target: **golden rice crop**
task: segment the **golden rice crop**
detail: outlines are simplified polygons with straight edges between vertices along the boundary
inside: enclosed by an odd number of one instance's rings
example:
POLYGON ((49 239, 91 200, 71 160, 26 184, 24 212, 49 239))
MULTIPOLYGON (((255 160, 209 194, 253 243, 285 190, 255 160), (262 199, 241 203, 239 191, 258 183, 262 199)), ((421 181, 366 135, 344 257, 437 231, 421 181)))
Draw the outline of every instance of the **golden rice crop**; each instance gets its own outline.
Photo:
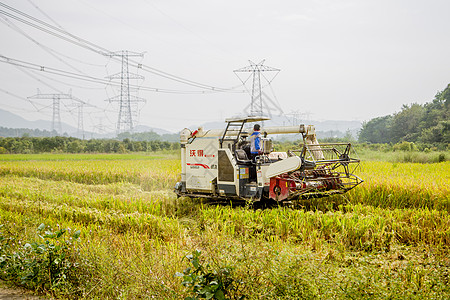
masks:
MULTIPOLYGON (((358 174, 365 182, 340 198, 334 210, 313 210, 281 208, 258 210, 241 207, 207 205, 199 199, 177 198, 171 190, 180 173, 179 159, 141 159, 137 156, 132 160, 115 157, 89 159, 65 160, 63 155, 58 160, 22 161, 0 161, 0 222, 14 235, 17 248, 21 238, 35 237, 35 228, 41 223, 65 228, 80 229, 82 233, 76 256, 86 272, 82 288, 84 299, 186 298, 190 295, 174 274, 187 268, 183 257, 196 249, 202 250, 202 259, 218 270, 226 265, 240 283, 240 290, 251 299, 265 298, 278 299, 299 297, 347 299, 372 298, 446 298, 450 293, 447 279, 449 270, 450 220, 448 207, 450 163, 430 164, 413 164, 374 162, 365 162, 358 174)), ((321 199, 332 202, 339 198, 321 199)))
POLYGON ((445 162, 430 164, 406 163, 393 163, 373 161, 371 162, 363 162, 361 170, 357 175, 365 180, 361 185, 349 192, 344 196, 352 203, 359 203, 388 208, 418 208, 441 209, 450 211, 450 162, 445 162))

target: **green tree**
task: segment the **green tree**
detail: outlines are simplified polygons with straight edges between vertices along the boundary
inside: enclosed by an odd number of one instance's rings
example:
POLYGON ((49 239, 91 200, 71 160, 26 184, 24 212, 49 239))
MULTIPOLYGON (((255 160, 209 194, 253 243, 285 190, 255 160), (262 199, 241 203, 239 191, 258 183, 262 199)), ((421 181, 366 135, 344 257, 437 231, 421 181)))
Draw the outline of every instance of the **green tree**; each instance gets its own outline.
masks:
POLYGON ((86 142, 85 151, 90 152, 96 152, 98 153, 105 152, 104 150, 102 141, 98 140, 89 140, 86 142))
POLYGON ((450 83, 445 90, 436 94, 435 99, 431 102, 424 105, 425 110, 425 114, 420 125, 421 127, 421 133, 419 138, 419 142, 435 144, 437 143, 441 144, 445 143, 449 143, 449 139, 450 134, 449 129, 450 112, 449 108, 450 96, 450 83))
POLYGON ((449 83, 443 91, 437 93, 433 101, 421 105, 417 104, 403 105, 401 111, 392 115, 376 118, 364 123, 359 133, 359 142, 384 143, 391 143, 396 144, 404 141, 417 143, 432 144, 436 146, 440 145, 441 148, 447 148, 450 141, 450 113, 449 109, 450 97, 450 85, 449 83))
POLYGON ((79 153, 83 151, 83 146, 79 140, 75 140, 70 142, 69 142, 67 146, 67 152, 72 153, 79 153))
POLYGON ((12 143, 10 148, 12 153, 24 153, 22 154, 32 153, 33 151, 33 143, 28 139, 22 139, 16 138, 12 143))
POLYGON ((390 115, 382 117, 379 117, 363 123, 362 128, 359 133, 359 138, 357 139, 361 142, 380 143, 389 143, 391 140, 391 135, 390 128, 392 121, 393 117, 390 115))
POLYGON ((416 142, 420 134, 420 124, 425 112, 424 108, 420 105, 415 103, 410 105, 403 105, 402 110, 394 115, 390 129, 391 139, 392 143, 397 143, 403 140, 411 142, 416 142))

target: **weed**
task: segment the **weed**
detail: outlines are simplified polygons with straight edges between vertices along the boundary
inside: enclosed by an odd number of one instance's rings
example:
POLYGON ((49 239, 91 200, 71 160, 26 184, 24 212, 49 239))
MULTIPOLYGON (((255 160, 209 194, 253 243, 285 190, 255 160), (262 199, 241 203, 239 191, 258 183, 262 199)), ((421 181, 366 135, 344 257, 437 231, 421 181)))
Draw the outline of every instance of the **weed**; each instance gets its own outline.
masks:
POLYGON ((0 268, 2 271, 2 279, 11 281, 27 288, 43 292, 48 292, 54 295, 63 292, 63 294, 76 293, 78 283, 74 275, 77 270, 77 264, 72 261, 71 253, 73 244, 80 236, 80 230, 75 231, 67 240, 63 238, 67 231, 66 229, 62 229, 54 231, 42 224, 37 229, 38 241, 25 242, 17 241, 14 237, 6 236, 2 233, 0 236, 0 268), (16 242, 20 247, 13 247, 16 242))
POLYGON ((239 284, 240 280, 233 279, 233 269, 230 267, 221 267, 214 271, 209 264, 204 265, 201 261, 200 258, 201 251, 196 250, 184 257, 189 260, 190 266, 181 273, 179 271, 174 275, 183 279, 182 285, 188 288, 191 296, 185 298, 185 300, 196 300, 201 298, 222 300, 229 299, 228 297, 233 297, 233 299, 244 299, 244 296, 236 296, 239 288, 239 284))

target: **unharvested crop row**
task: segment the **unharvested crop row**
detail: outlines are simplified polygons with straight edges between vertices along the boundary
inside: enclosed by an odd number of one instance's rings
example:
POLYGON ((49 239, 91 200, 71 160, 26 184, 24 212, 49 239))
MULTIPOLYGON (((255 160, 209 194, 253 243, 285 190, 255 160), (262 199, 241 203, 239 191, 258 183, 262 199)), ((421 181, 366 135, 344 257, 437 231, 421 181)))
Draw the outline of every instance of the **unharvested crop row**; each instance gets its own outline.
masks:
MULTIPOLYGON (((409 210, 388 210, 361 205, 341 207, 339 211, 325 213, 281 208, 269 210, 252 210, 219 206, 215 207, 203 207, 199 206, 200 217, 197 227, 201 230, 211 230, 228 235, 269 240, 282 240, 297 243, 319 244, 325 241, 338 244, 347 249, 379 250, 388 249, 393 241, 406 244, 450 245, 450 218, 447 212, 443 211, 423 209, 409 210)), ((130 230, 141 232, 167 232, 160 229, 163 221, 153 222, 163 218, 170 228, 180 226, 179 222, 171 217, 176 217, 176 201, 157 197, 144 202, 138 198, 122 199, 90 197, 79 197, 69 194, 46 194, 45 191, 25 188, 14 191, 3 186, 0 190, 1 200, 0 205, 3 210, 14 211, 24 214, 39 215, 45 217, 52 216, 57 220, 64 220, 86 224, 98 224, 116 229, 119 233, 130 230)), ((170 230, 159 238, 172 237, 172 231, 180 233, 180 229, 170 230)))
MULTIPOLYGON (((48 224, 81 229, 82 234, 77 255, 78 262, 85 272, 84 283, 80 288, 84 298, 163 298, 181 299, 188 296, 179 279, 174 276, 175 272, 184 270, 189 265, 182 257, 193 249, 201 249, 203 254, 201 258, 203 264, 210 263, 216 271, 224 267, 230 267, 229 278, 235 280, 241 286, 237 295, 247 295, 247 299, 258 299, 262 294, 271 299, 285 299, 291 297, 348 299, 371 298, 407 298, 412 295, 422 298, 436 298, 449 292, 445 284, 447 267, 443 267, 431 257, 422 261, 406 261, 395 247, 390 255, 382 251, 371 255, 373 261, 366 256, 357 255, 347 252, 342 245, 325 238, 319 233, 336 231, 336 219, 343 225, 348 221, 342 221, 343 213, 325 214, 318 212, 301 212, 309 225, 305 230, 315 230, 318 235, 301 242, 290 238, 295 236, 281 220, 293 221, 298 215, 290 209, 278 209, 254 212, 250 210, 213 207, 202 207, 200 218, 193 218, 199 222, 199 229, 180 230, 174 219, 157 218, 133 219, 147 222, 152 228, 141 228, 136 224, 133 228, 94 210, 81 209, 74 212, 57 206, 48 206, 38 212, 32 203, 0 198, 2 207, 0 215, 2 222, 13 223, 9 227, 14 230, 27 226, 30 234, 40 221, 48 224), (262 224, 273 232, 267 239, 251 230, 252 225, 258 227, 262 224), (241 215, 242 220, 232 234, 230 222, 238 220, 241 215), (213 223, 219 223, 222 227, 213 227, 213 223), (286 236, 280 235, 284 229, 286 236)), ((360 207, 348 212, 359 226, 348 226, 349 231, 364 231, 364 222, 358 222, 357 213, 371 220, 368 216, 377 212, 371 208, 360 207)), ((416 216, 418 220, 409 220, 426 226, 423 215, 416 215, 411 210, 411 217, 416 216)))
POLYGON ((206 231, 210 230, 220 232, 226 235, 253 237, 253 236, 269 240, 281 240, 299 243, 303 242, 316 245, 324 241, 337 244, 347 249, 370 250, 389 250, 390 245, 395 241, 404 245, 418 245, 422 244, 446 246, 450 246, 450 216, 444 211, 421 209, 410 210, 406 209, 387 210, 368 206, 356 205, 342 207, 339 211, 330 212, 295 210, 283 208, 253 211, 242 208, 218 207, 202 209, 200 225, 206 231))
MULTIPOLYGON (((358 203, 387 208, 424 208, 446 210, 450 212, 450 187, 448 183, 450 179, 450 161, 436 164, 415 164, 409 163, 401 164, 381 162, 364 162, 361 169, 357 170, 357 174, 366 181, 343 196, 352 203, 358 203)), ((142 189, 147 191, 163 189, 172 189, 174 184, 179 178, 180 169, 179 160, 170 159, 170 160, 155 159, 156 160, 104 160, 82 161, 40 161, 0 162, 0 175, 16 175, 20 177, 29 177, 47 180, 64 181, 94 185, 99 185, 124 182, 138 184, 142 189)))
POLYGON ((355 204, 358 203, 386 208, 423 208, 445 210, 450 212, 450 169, 450 162, 445 162, 433 164, 426 164, 404 163, 400 164, 383 162, 365 162, 358 174, 366 181, 345 195, 346 199, 355 204))

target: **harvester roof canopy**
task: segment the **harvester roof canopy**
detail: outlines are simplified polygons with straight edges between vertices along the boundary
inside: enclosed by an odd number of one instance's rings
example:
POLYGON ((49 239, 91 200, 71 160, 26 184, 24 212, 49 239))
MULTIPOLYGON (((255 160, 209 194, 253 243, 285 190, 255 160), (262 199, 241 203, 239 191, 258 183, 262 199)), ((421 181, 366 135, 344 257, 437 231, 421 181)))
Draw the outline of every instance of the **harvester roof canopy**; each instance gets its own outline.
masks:
POLYGON ((225 122, 254 122, 270 120, 270 118, 261 116, 249 116, 245 117, 237 117, 225 119, 225 122))

